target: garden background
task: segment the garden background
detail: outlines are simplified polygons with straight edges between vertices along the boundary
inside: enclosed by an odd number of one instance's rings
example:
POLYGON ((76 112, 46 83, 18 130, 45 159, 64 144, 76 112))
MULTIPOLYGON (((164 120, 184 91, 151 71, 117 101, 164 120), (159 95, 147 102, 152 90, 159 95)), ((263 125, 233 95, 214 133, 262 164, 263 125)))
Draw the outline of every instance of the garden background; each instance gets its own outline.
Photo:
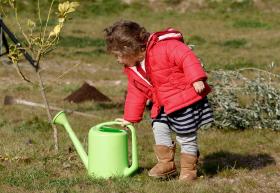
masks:
MULTIPOLYGON (((190 184, 179 183, 175 178, 164 180, 151 179, 146 173, 157 161, 153 151, 153 139, 148 110, 145 114, 142 123, 136 124, 140 167, 136 174, 128 178, 116 178, 105 180, 90 179, 64 128, 58 126, 59 152, 54 152, 53 132, 44 109, 32 108, 20 105, 0 106, 0 192, 129 192, 149 192, 153 193, 174 192, 220 193, 239 192, 265 192, 275 193, 280 191, 280 135, 279 131, 280 109, 279 105, 280 41, 280 22, 279 18, 280 0, 196 0, 124 0, 79 0, 80 5, 64 26, 57 48, 42 60, 42 76, 46 86, 45 90, 50 104, 95 115, 91 118, 72 114, 68 116, 72 126, 83 145, 87 147, 87 136, 89 128, 101 122, 113 120, 122 116, 125 90, 127 82, 121 67, 114 58, 106 53, 103 29, 119 19, 127 19, 137 21, 151 32, 171 27, 181 31, 187 44, 191 46, 203 63, 214 90, 209 97, 215 108, 216 124, 199 130, 199 143, 201 154, 199 166, 199 180, 190 184), (107 103, 87 102, 79 104, 69 103, 63 99, 82 85, 86 81, 90 82, 113 101, 107 103), (63 72, 69 72, 58 78, 63 72)), ((19 98, 42 103, 41 96, 38 87, 25 82, 18 74, 13 65, 1 56, 0 73, 0 97, 2 102, 7 95, 19 98)), ((22 25, 26 25, 28 19, 37 20, 37 0, 23 0, 18 2, 18 16, 22 25)), ((23 39, 12 12, 7 11, 3 19, 7 26, 17 35, 18 39, 23 39)), ((34 69, 25 60, 21 60, 19 66, 25 75, 35 82, 34 69)), ((46 16, 51 1, 40 0, 42 15, 46 16)), ((54 13, 49 21, 49 26, 56 26, 57 20, 54 13)), ((177 149, 176 162, 179 167, 179 149, 177 149)), ((57 9, 59 1, 55 1, 53 10, 57 9)))

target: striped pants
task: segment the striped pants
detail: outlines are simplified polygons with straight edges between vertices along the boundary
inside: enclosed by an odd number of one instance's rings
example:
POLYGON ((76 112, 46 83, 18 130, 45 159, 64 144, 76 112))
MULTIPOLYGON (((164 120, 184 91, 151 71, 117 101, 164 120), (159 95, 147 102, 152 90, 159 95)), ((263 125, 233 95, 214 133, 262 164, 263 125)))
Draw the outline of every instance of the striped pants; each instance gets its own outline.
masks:
POLYGON ((171 132, 176 132, 176 138, 177 142, 181 145, 181 153, 187 153, 197 155, 198 151, 197 138, 197 130, 202 126, 210 123, 214 121, 213 116, 213 112, 207 98, 207 96, 199 101, 187 107, 181 109, 173 113, 168 115, 164 113, 164 108, 162 107, 160 112, 158 116, 152 121, 153 130, 155 139, 157 145, 161 145, 172 146, 171 132))
MULTIPOLYGON (((181 153, 186 153, 190 154, 197 155, 198 151, 197 137, 197 133, 198 132, 194 131, 193 132, 185 134, 177 134, 176 132, 176 141, 180 144, 181 148, 181 153)), ((171 147, 172 145, 172 140, 171 135, 173 131, 169 128, 168 124, 160 122, 154 122, 153 125, 153 131, 156 144, 157 145, 163 145, 171 147)))

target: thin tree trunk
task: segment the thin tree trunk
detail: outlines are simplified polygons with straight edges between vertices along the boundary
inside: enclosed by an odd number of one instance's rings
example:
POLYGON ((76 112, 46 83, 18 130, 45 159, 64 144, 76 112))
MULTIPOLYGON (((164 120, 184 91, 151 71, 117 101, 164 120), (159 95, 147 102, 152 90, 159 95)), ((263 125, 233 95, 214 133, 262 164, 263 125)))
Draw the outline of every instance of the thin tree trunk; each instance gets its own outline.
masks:
POLYGON ((41 95, 42 95, 45 106, 47 113, 49 122, 51 125, 53 129, 53 133, 55 149, 56 153, 58 152, 58 134, 56 126, 52 123, 52 116, 50 110, 49 104, 46 96, 44 84, 42 78, 40 74, 40 70, 36 71, 37 77, 39 81, 41 95))

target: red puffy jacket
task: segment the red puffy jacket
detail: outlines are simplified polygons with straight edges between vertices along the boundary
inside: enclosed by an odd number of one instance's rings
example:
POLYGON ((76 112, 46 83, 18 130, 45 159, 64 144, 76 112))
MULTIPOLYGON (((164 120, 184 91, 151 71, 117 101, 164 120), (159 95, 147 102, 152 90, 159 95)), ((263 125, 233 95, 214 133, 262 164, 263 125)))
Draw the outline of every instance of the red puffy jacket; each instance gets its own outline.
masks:
POLYGON ((128 77, 128 85, 124 113, 124 119, 131 122, 137 122, 141 121, 147 99, 152 100, 153 104, 151 112, 151 118, 155 118, 158 114, 161 106, 163 106, 166 114, 169 114, 184 107, 188 106, 204 98, 211 90, 206 82, 207 76, 202 67, 201 63, 189 47, 184 44, 181 33, 172 29, 169 29, 164 31, 155 33, 151 35, 147 44, 145 62, 145 66, 147 79, 139 73, 135 67, 125 67, 124 71, 128 77), (192 84, 200 80, 204 81, 205 87, 204 91, 202 93, 198 94, 193 87, 192 84))

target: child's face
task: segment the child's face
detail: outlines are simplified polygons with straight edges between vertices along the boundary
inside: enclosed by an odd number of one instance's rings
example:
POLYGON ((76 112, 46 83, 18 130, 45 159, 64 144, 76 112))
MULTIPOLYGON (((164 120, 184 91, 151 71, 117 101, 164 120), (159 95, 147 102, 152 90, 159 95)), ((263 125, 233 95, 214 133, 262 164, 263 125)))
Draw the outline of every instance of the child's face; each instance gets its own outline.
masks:
POLYGON ((135 55, 123 55, 120 53, 114 52, 113 54, 116 56, 117 60, 117 62, 124 65, 124 66, 131 67, 135 66, 137 63, 141 62, 144 58, 144 53, 140 53, 135 55))

